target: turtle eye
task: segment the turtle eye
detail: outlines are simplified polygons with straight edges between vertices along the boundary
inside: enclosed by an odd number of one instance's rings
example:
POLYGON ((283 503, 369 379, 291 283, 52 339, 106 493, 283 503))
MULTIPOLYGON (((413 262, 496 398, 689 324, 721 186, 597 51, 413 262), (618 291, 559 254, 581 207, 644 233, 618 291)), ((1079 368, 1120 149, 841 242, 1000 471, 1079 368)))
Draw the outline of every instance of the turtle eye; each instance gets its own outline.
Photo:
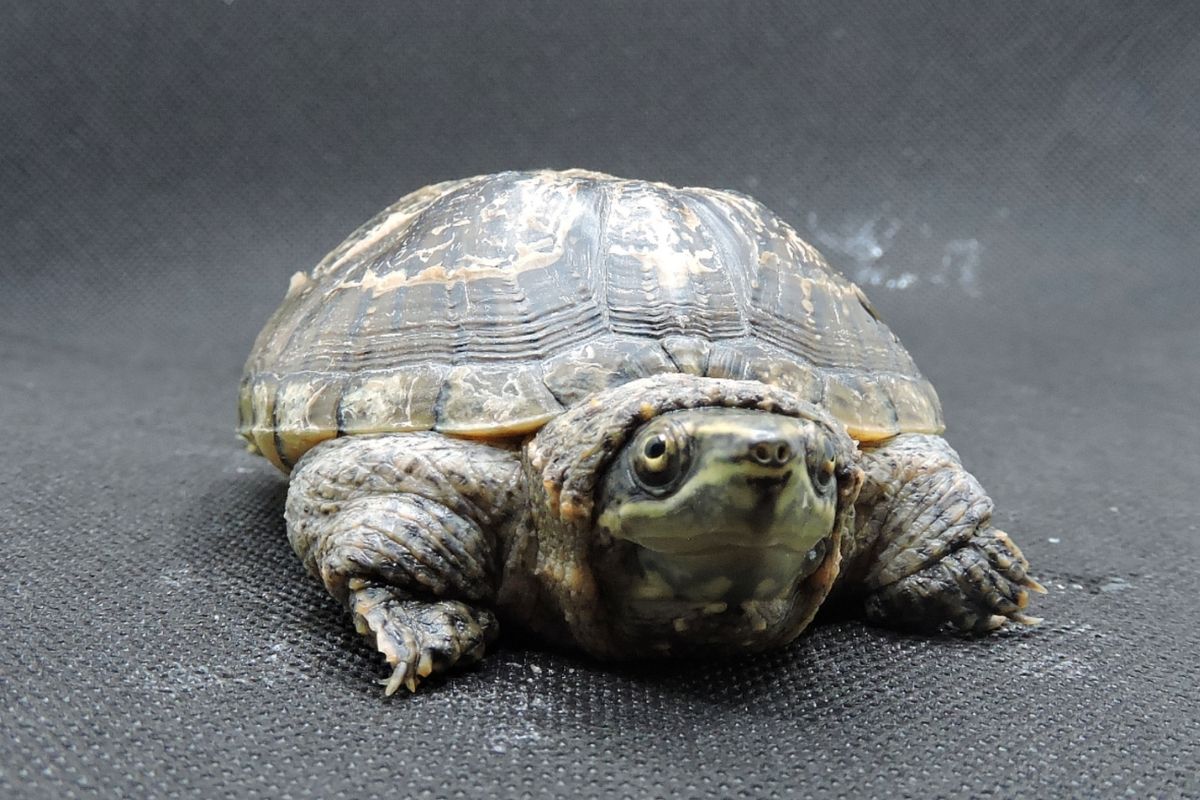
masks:
POLYGON ((653 490, 661 490, 670 486, 680 473, 682 465, 681 448, 677 438, 669 428, 653 432, 644 438, 637 446, 634 459, 634 472, 639 481, 647 488, 653 490))
POLYGON ((825 492, 833 485, 836 466, 836 452, 831 442, 824 438, 820 445, 815 445, 809 448, 809 468, 812 479, 812 485, 819 492, 825 492))

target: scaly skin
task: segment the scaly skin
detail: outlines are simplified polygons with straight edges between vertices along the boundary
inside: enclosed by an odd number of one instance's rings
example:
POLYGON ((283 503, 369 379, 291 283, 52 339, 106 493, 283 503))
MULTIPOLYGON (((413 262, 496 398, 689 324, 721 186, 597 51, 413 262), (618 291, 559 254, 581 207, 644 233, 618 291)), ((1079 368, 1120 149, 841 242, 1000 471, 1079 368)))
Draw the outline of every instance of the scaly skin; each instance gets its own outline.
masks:
POLYGON ((861 464, 867 477, 857 502, 856 532, 846 540, 844 572, 839 579, 839 592, 865 595, 865 614, 870 621, 894 627, 930 630, 946 625, 962 631, 985 632, 998 628, 1009 620, 1030 625, 1040 620, 1023 614, 1031 592, 1045 593, 1044 588, 1028 574, 1029 563, 1008 536, 990 524, 994 504, 947 443, 939 436, 908 434, 861 449, 861 464))
POLYGON ((306 454, 293 471, 286 512, 290 541, 307 566, 350 611, 359 631, 371 638, 392 668, 387 694, 459 664, 476 662, 498 631, 498 618, 538 633, 542 638, 607 658, 640 657, 645 654, 689 655, 730 649, 710 646, 715 631, 736 649, 757 650, 786 644, 805 628, 837 579, 840 597, 862 596, 868 620, 893 626, 987 631, 1007 621, 1034 622, 1023 613, 1030 591, 1040 591, 1016 545, 990 525, 992 503, 945 442, 937 436, 904 435, 859 449, 829 414, 782 389, 759 383, 670 374, 644 379, 600 393, 556 418, 522 445, 470 441, 424 432, 349 437, 325 441, 306 454), (837 502, 830 535, 834 545, 820 568, 796 585, 794 594, 736 611, 688 610, 681 601, 665 601, 660 640, 652 618, 628 625, 619 599, 607 595, 614 568, 623 563, 596 525, 602 480, 648 420, 683 409, 743 409, 802 420, 836 453, 837 502), (697 620, 710 627, 702 636, 687 628, 697 620))
POLYGON ((293 473, 285 512, 291 544, 310 572, 321 579, 331 594, 348 607, 360 632, 371 637, 392 668, 386 691, 390 696, 401 684, 414 691, 420 679, 440 670, 478 660, 499 631, 494 611, 504 542, 522 541, 514 532, 528 517, 518 457, 510 450, 423 432, 333 439, 323 443, 304 456, 293 473))

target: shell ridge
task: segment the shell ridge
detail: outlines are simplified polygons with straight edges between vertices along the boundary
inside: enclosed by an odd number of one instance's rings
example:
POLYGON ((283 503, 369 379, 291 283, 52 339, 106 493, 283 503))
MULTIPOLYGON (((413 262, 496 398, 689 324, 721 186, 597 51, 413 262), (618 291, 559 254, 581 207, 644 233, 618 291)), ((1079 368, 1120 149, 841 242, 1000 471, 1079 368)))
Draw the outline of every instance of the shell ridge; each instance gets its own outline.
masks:
MULTIPOLYGON (((743 306, 746 288, 745 264, 731 263, 731 255, 727 247, 722 246, 711 218, 706 218, 707 205, 697 189, 690 189, 677 193, 677 203, 697 218, 695 234, 713 254, 716 269, 728 282, 729 291, 725 295, 733 305, 736 316, 735 326, 726 330, 703 330, 703 338, 710 341, 729 338, 739 338, 749 334, 746 312, 743 306)), ((710 309, 719 310, 709 304, 710 309)), ((695 335, 689 331, 684 335, 695 335)))
POLYGON ((598 305, 602 310, 604 327, 609 336, 617 332, 615 326, 610 305, 608 301, 611 279, 610 265, 612 244, 612 232, 610 228, 611 211, 624 190, 624 183, 608 184, 603 193, 605 198, 601 216, 599 220, 598 246, 597 259, 595 263, 598 305))
POLYGON ((686 196, 697 202, 691 208, 704 223, 701 227, 704 231, 726 273, 730 277, 733 288, 733 300, 736 307, 741 332, 728 338, 736 338, 750 334, 747 300, 752 279, 751 268, 745 259, 737 257, 730 242, 722 234, 728 226, 728 220, 722 220, 721 215, 715 206, 716 193, 702 188, 690 188, 683 190, 686 196))
MULTIPOLYGON (((302 310, 297 316, 297 323, 288 334, 282 347, 278 351, 281 355, 285 353, 293 354, 298 353, 311 354, 315 348, 319 352, 314 340, 336 314, 338 305, 331 301, 332 292, 328 291, 321 293, 314 290, 302 310)), ((306 358, 302 363, 308 365, 312 358, 306 358)), ((294 362, 296 356, 291 356, 294 362)), ((292 368, 297 364, 293 363, 292 368)))

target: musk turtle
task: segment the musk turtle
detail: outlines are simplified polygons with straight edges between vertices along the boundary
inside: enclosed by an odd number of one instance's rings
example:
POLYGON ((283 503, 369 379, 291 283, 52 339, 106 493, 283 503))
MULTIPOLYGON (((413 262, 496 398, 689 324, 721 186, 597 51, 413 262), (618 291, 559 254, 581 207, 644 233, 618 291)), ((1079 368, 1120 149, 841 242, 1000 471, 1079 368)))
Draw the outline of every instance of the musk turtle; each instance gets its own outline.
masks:
POLYGON ((857 606, 869 621, 895 626, 981 632, 1037 620, 1024 614, 1030 591, 1041 591, 1016 545, 992 524, 992 501, 944 440, 939 398, 859 288, 838 274, 788 225, 754 199, 734 192, 672 186, 575 170, 500 173, 435 184, 413 192, 366 223, 311 271, 294 275, 285 299, 255 341, 240 388, 240 434, 290 478, 285 514, 290 544, 390 663, 386 692, 480 658, 502 623, 607 659, 706 655, 777 648, 799 635, 828 596, 857 606))

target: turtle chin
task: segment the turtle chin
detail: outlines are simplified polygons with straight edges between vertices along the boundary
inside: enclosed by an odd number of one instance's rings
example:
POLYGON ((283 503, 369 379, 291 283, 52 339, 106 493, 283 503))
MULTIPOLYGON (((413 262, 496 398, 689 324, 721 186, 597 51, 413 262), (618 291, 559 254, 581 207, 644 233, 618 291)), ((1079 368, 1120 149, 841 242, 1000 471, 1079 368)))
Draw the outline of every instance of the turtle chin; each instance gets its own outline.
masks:
POLYGON ((618 634, 632 644, 666 654, 766 649, 792 639, 808 623, 837 573, 841 540, 835 526, 837 496, 834 450, 821 429, 810 422, 758 411, 722 409, 694 409, 666 414, 648 423, 627 445, 611 467, 601 488, 596 551, 592 559, 618 634))
POLYGON ((678 553, 651 549, 634 543, 631 551, 636 568, 631 570, 627 591, 631 600, 652 603, 657 600, 679 600, 707 607, 741 603, 748 601, 767 601, 783 599, 790 595, 796 584, 813 574, 824 562, 830 550, 830 538, 819 541, 805 552, 782 545, 740 547, 736 546, 717 547, 707 551, 678 553))
POLYGON ((681 554, 656 551, 628 541, 612 540, 599 561, 597 570, 606 599, 613 609, 614 633, 633 646, 629 652, 652 652, 659 655, 716 655, 765 650, 786 643, 799 634, 815 614, 838 572, 841 535, 832 533, 804 553, 777 546, 754 548, 728 548, 712 553, 681 554))

